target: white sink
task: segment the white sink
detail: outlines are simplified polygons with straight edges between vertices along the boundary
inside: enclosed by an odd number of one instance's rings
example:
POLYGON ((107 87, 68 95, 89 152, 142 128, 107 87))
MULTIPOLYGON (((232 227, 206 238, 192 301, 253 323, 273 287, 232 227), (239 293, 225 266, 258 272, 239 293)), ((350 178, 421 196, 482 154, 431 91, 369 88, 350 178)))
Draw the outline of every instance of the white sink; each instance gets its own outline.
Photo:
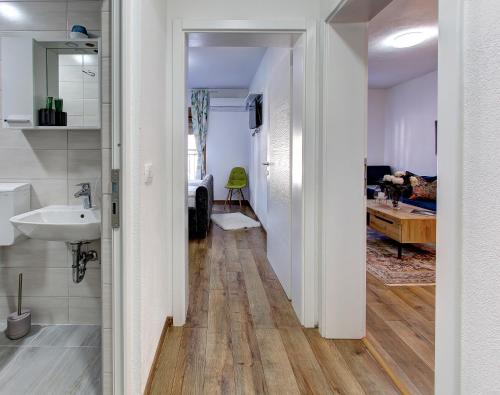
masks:
POLYGON ((84 209, 80 206, 75 206, 53 205, 15 216, 10 219, 11 223, 21 232, 30 238, 35 239, 71 242, 88 241, 99 239, 101 234, 100 229, 101 217, 100 210, 95 208, 89 209, 84 209))

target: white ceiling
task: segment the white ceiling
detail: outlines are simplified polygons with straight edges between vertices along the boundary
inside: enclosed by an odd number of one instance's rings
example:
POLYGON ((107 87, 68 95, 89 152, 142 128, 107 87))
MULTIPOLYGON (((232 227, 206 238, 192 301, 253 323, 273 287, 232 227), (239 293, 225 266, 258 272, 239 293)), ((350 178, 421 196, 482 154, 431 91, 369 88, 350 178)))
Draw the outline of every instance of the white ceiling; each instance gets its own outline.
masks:
POLYGON ((249 87, 265 53, 266 48, 256 48, 246 47, 242 48, 232 47, 198 47, 189 49, 188 88, 247 88, 249 87))
POLYGON ((190 33, 188 37, 189 54, 188 83, 188 88, 249 88, 255 74, 267 49, 271 47, 282 47, 289 48, 293 46, 299 35, 286 33, 190 33))
POLYGON ((333 16, 332 22, 337 23, 365 22, 369 21, 393 0, 346 0, 343 2, 339 3, 337 7, 341 7, 333 16))
POLYGON ((428 73, 437 69, 438 49, 438 41, 437 36, 416 46, 408 48, 393 48, 383 43, 387 38, 399 32, 421 28, 430 28, 437 29, 438 21, 438 0, 394 0, 369 22, 369 87, 374 88, 387 88, 428 73))

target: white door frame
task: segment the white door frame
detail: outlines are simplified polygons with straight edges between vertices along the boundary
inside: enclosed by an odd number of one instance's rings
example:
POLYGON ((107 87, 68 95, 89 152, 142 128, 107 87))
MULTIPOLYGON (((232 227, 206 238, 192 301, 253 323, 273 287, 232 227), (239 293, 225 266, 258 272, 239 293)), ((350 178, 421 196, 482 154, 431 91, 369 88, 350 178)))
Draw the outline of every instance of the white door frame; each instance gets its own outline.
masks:
MULTIPOLYGON (((115 349, 114 358, 122 358, 121 362, 114 360, 114 394, 140 393, 141 382, 140 359, 140 343, 138 321, 140 314, 139 288, 140 270, 140 193, 141 189, 140 176, 140 126, 138 110, 140 106, 141 39, 140 2, 136 0, 122 0, 121 9, 114 6, 113 10, 121 20, 120 37, 117 41, 121 51, 118 55, 121 60, 118 71, 121 79, 121 112, 113 96, 114 116, 122 121, 112 127, 122 127, 121 141, 121 184, 121 240, 117 239, 115 243, 121 243, 119 250, 121 262, 113 260, 113 280, 115 285, 113 291, 113 311, 119 313, 113 315, 113 328, 122 328, 121 338, 113 339, 117 347, 116 341, 122 341, 121 347, 115 349)), ((114 84, 113 93, 117 89, 114 84)))
MULTIPOLYGON (((439 49, 438 82, 438 119, 439 123, 438 146, 438 199, 439 211, 437 212, 436 301, 435 393, 446 395, 459 394, 461 390, 461 320, 462 242, 462 219, 463 215, 461 207, 463 192, 463 82, 463 2, 454 0, 439 0, 439 49)), ((352 77, 352 70, 333 68, 324 70, 325 84, 329 77, 336 74, 347 80, 352 77)), ((335 16, 349 1, 343 1, 334 11, 326 21, 333 21, 335 16)), ((330 90, 324 93, 328 100, 335 100, 336 91, 330 90)), ((327 301, 326 290, 322 288, 321 299, 327 301)), ((325 45, 325 57, 329 56, 328 51, 332 49, 325 45)), ((337 163, 341 169, 344 163, 337 163)), ((327 263, 323 261, 323 270, 327 263)), ((360 235, 353 234, 354 239, 360 235)), ((360 172, 359 179, 364 176, 360 172)), ((359 210, 363 210, 360 204, 359 210)))
MULTIPOLYGON (((112 328, 112 392, 117 394, 124 393, 124 338, 123 303, 122 292, 123 288, 122 245, 122 230, 118 228, 112 228, 112 249, 111 253, 112 277, 111 302, 112 320, 111 324, 112 328)), ((122 82, 121 61, 112 62, 111 79, 111 92, 112 96, 111 105, 111 169, 122 169, 122 154, 121 150, 122 134, 122 82)), ((122 0, 114 0, 111 4, 111 13, 112 21, 111 25, 112 59, 124 60, 121 55, 127 55, 122 52, 121 42, 122 34, 122 0)), ((111 207, 107 207, 110 215, 111 207)), ((108 351, 103 349, 103 354, 108 351)))
POLYGON ((439 123, 438 144, 438 202, 439 210, 437 216, 436 298, 435 369, 435 394, 459 394, 461 390, 461 344, 462 266, 462 235, 463 167, 463 47, 463 1, 447 0, 439 0, 439 46, 438 81, 438 119, 439 123))
POLYGON ((319 93, 318 31, 319 27, 317 21, 302 19, 285 20, 281 19, 255 20, 213 20, 182 19, 173 21, 172 44, 172 74, 171 78, 172 94, 171 100, 172 122, 165 133, 172 136, 172 145, 165 148, 172 153, 173 202, 171 216, 174 227, 172 245, 177 247, 172 250, 173 311, 174 325, 181 325, 185 323, 189 299, 188 270, 188 243, 186 173, 186 97, 186 63, 187 49, 186 34, 192 32, 301 32, 306 34, 306 62, 305 90, 306 104, 304 122, 303 159, 303 254, 302 309, 297 315, 305 327, 313 327, 317 321, 317 264, 318 260, 317 213, 317 193, 319 161, 318 156, 319 115, 318 106, 319 93))

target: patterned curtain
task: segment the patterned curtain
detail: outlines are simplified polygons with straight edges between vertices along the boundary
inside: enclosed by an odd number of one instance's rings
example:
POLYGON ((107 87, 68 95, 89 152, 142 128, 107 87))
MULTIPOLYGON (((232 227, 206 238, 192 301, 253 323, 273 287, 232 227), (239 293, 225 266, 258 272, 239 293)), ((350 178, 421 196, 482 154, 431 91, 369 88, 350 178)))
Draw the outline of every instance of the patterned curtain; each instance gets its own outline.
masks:
POLYGON ((198 155, 197 160, 197 166, 196 175, 202 180, 206 172, 205 165, 205 155, 206 139, 208 128, 208 115, 210 103, 209 95, 209 91, 205 89, 193 89, 191 97, 191 105, 193 128, 193 133, 195 137, 198 155))

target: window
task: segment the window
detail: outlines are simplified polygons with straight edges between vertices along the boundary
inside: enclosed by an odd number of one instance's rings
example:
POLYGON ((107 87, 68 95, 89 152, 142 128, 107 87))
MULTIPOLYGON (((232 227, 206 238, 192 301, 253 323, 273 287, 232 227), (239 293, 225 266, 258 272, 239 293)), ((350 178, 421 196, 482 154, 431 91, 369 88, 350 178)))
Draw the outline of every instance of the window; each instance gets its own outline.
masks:
POLYGON ((196 147, 195 136, 192 134, 188 134, 188 180, 194 180, 197 178, 196 175, 196 169, 197 165, 198 153, 196 147))

